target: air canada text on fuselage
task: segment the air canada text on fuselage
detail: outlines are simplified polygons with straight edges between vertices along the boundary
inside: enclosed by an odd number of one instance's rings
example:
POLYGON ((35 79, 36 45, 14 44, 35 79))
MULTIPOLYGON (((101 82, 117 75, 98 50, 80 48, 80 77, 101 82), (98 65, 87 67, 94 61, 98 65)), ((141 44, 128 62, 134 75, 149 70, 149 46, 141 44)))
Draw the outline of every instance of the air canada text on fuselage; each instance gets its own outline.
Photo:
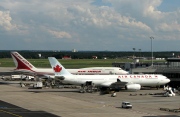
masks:
POLYGON ((158 78, 158 75, 119 75, 118 78, 158 78))

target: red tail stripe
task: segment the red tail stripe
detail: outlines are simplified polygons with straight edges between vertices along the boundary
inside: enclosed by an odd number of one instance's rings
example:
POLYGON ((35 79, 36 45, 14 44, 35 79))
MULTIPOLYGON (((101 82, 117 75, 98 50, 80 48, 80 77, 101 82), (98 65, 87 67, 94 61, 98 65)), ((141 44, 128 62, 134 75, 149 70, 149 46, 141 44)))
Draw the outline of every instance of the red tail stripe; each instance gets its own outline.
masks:
POLYGON ((24 63, 20 60, 19 61, 19 57, 18 59, 14 54, 12 54, 13 56, 16 60, 18 64, 16 69, 24 69, 31 70, 31 68, 30 68, 24 63))

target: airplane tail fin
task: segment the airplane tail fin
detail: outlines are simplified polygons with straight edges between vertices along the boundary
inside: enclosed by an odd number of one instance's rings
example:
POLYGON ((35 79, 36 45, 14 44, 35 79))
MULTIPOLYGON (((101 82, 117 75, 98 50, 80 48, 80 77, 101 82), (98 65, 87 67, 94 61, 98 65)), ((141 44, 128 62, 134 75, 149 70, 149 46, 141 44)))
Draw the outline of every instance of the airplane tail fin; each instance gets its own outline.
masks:
POLYGON ((35 67, 23 57, 17 52, 11 52, 11 55, 15 64, 17 70, 18 69, 23 69, 30 70, 35 69, 35 67))
POLYGON ((55 74, 55 76, 60 76, 69 75, 73 75, 65 69, 59 62, 56 58, 52 57, 48 57, 50 63, 53 70, 55 74))

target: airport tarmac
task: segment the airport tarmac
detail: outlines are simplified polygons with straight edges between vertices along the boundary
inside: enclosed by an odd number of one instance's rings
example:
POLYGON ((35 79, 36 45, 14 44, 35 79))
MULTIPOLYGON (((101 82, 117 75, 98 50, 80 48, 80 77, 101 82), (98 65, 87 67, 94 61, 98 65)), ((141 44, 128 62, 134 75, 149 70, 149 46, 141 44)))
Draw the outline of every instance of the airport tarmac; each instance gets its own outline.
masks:
POLYGON ((160 95, 148 95, 151 94, 158 93, 162 93, 163 91, 162 89, 156 90, 142 90, 135 92, 128 92, 124 91, 118 92, 116 97, 111 97, 111 94, 100 95, 99 92, 93 93, 79 93, 77 89, 66 88, 60 89, 52 89, 48 88, 38 89, 29 89, 26 87, 22 87, 18 84, 0 84, 0 117, 30 117, 34 116, 39 117, 84 117, 82 116, 91 117, 118 117, 116 116, 125 117, 180 117, 180 112, 178 113, 165 111, 161 111, 160 108, 167 108, 176 109, 180 108, 180 96, 178 95, 174 97, 164 97, 160 95), (133 105, 133 109, 121 109, 121 101, 129 101, 133 105), (135 96, 130 96, 130 94, 138 94, 135 96))

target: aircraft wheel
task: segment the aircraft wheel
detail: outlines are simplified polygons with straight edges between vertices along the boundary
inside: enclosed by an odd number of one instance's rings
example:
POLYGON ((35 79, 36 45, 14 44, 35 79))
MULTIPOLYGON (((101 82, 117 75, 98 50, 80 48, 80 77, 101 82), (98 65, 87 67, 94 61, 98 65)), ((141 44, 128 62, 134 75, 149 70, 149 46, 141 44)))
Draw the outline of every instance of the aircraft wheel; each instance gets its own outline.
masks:
POLYGON ((83 90, 78 91, 81 93, 85 93, 85 91, 83 90))

